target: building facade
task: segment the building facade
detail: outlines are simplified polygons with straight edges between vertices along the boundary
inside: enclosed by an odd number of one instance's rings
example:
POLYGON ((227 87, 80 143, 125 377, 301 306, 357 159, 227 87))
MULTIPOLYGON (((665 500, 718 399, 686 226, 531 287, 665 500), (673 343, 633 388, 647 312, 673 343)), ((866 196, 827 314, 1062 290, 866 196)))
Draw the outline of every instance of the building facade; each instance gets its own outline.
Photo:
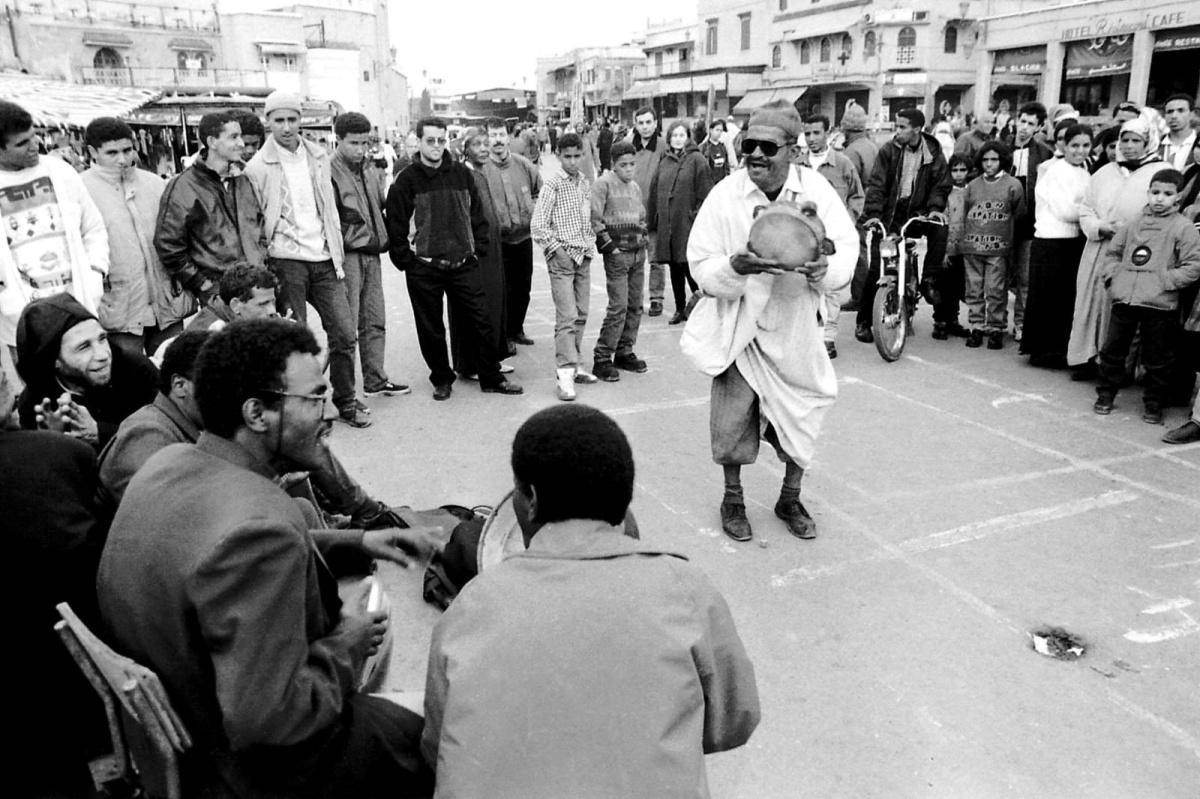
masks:
MULTIPOLYGON (((787 0, 772 0, 775 12, 772 19, 769 64, 764 75, 764 88, 773 95, 792 98, 803 113, 824 113, 837 123, 851 99, 863 107, 879 123, 891 122, 900 109, 919 108, 931 119, 939 113, 973 107, 977 24, 972 18, 974 2, 951 3, 934 0, 849 0, 819 5, 787 0)), ((760 94, 745 106, 766 95, 760 94)))
POLYGON ((661 118, 725 117, 742 97, 761 86, 768 50, 767 45, 770 29, 769 4, 763 0, 700 0, 697 6, 697 18, 688 22, 671 22, 648 27, 642 47, 644 62, 635 73, 635 81, 626 95, 626 117, 638 106, 651 105, 661 118))
POLYGON ((599 48, 579 48, 564 54, 537 59, 536 92, 538 123, 564 120, 593 121, 619 114, 627 89, 633 82, 633 72, 642 62, 644 57, 640 49, 631 45, 599 48))
POLYGON ((1200 5, 1162 0, 1086 0, 1079 2, 1017 0, 997 6, 980 19, 980 57, 976 64, 980 96, 1010 99, 1010 105, 1035 98, 1048 106, 1061 102, 1070 102, 1084 117, 1111 118, 1112 110, 1122 101, 1161 106, 1166 97, 1179 91, 1195 98, 1200 92, 1200 5))
POLYGON ((409 126, 406 77, 396 69, 389 42, 387 0, 344 0, 330 4, 310 3, 282 7, 268 11, 218 10, 212 0, 171 0, 169 4, 99 0, 5 0, 1 6, 10 35, 0 38, 0 67, 76 83, 157 89, 172 95, 262 96, 277 88, 295 92, 335 109, 363 111, 382 131, 406 131, 409 126))

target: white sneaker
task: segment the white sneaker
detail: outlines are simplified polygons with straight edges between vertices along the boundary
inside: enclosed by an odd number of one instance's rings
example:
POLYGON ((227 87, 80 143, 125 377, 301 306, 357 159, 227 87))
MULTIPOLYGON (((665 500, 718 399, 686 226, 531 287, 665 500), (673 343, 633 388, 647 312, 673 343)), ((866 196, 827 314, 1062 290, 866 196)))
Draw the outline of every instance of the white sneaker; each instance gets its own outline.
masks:
POLYGON ((582 366, 575 367, 574 382, 578 384, 593 384, 598 382, 598 378, 593 374, 589 372, 582 366))
POLYGON ((557 389, 556 391, 558 399, 562 401, 573 401, 577 398, 574 386, 575 371, 573 367, 565 367, 556 370, 557 384, 557 389))

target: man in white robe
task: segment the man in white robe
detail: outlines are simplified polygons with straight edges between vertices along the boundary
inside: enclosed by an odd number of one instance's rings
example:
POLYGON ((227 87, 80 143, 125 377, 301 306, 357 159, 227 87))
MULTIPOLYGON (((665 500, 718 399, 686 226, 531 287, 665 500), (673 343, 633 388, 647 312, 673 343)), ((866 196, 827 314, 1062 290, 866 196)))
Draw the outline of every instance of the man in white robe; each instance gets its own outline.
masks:
POLYGON ((687 247, 690 269, 706 296, 693 313, 681 341, 682 350, 698 369, 713 377, 710 428, 714 461, 724 466, 725 492, 721 507, 722 528, 733 540, 748 541, 753 535, 746 515, 740 476, 741 466, 756 461, 761 438, 770 442, 785 465, 785 477, 775 512, 797 538, 815 538, 817 525, 799 498, 802 476, 811 459, 822 417, 837 395, 837 381, 823 342, 823 295, 848 285, 858 256, 859 238, 849 215, 832 185, 814 170, 792 165, 803 128, 799 113, 788 103, 769 103, 750 118, 743 145, 746 166, 715 186, 698 212, 687 247), (814 204, 835 251, 792 271, 748 251, 747 243, 756 208, 776 201, 814 204))

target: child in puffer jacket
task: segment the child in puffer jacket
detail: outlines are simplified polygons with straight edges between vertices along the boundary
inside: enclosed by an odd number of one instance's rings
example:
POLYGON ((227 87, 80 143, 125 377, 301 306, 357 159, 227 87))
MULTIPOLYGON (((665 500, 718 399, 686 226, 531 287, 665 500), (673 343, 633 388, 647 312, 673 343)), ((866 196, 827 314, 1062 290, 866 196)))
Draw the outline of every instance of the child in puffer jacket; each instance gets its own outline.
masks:
POLYGON ((1103 279, 1113 301, 1112 313, 1105 342, 1099 357, 1099 379, 1094 411, 1102 416, 1110 413, 1125 373, 1125 361, 1136 333, 1140 330, 1142 363, 1146 371, 1142 421, 1152 424, 1162 424, 1162 408, 1168 392, 1175 354, 1172 342, 1178 318, 1178 292, 1200 279, 1200 235, 1190 222, 1179 213, 1177 204, 1184 177, 1175 169, 1162 169, 1154 175, 1149 185, 1147 206, 1140 217, 1117 232, 1107 248, 1103 279))

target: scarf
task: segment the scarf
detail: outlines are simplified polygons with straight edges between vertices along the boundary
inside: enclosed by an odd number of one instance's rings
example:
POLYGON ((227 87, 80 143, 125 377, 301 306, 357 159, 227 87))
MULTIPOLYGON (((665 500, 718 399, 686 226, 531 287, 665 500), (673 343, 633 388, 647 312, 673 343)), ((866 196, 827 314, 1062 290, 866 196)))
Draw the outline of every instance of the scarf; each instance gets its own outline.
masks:
POLYGON ((652 152, 656 151, 659 138, 659 134, 657 130, 648 139, 644 141, 639 133, 635 131, 633 138, 633 143, 636 152, 644 149, 652 152))

